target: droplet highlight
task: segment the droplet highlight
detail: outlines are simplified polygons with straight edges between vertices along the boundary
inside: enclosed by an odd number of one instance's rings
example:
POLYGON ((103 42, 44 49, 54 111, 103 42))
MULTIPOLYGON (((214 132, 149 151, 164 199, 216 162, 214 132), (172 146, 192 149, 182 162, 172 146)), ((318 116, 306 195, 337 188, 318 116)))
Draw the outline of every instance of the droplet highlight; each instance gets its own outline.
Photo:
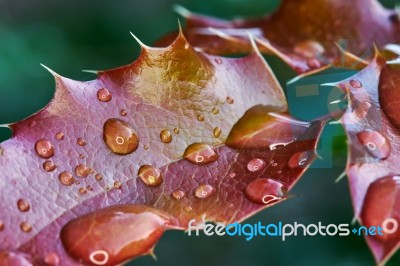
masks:
POLYGON ((277 181, 272 179, 266 178, 257 178, 249 183, 246 187, 244 192, 246 197, 253 202, 259 204, 267 205, 278 201, 282 199, 285 195, 287 190, 283 183, 277 181))
POLYGON ((301 151, 303 152, 298 152, 293 154, 290 158, 288 162, 288 165, 291 169, 299 167, 304 167, 306 166, 308 162, 310 162, 313 157, 313 152, 311 151, 301 151))
POLYGON ((385 159, 390 155, 391 149, 390 145, 387 139, 381 133, 374 131, 364 131, 357 134, 357 136, 358 140, 362 143, 368 153, 374 157, 378 159, 385 159))

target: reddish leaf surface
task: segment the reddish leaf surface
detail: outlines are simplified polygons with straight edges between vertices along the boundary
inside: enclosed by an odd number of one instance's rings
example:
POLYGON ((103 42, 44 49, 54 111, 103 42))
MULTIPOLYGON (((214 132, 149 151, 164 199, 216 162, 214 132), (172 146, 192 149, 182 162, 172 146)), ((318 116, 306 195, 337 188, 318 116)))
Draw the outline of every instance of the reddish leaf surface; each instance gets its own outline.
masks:
MULTIPOLYGON (((258 19, 226 21, 191 13, 181 8, 177 9, 187 20, 185 31, 190 43, 210 53, 219 54, 246 53, 250 50, 251 46, 247 38, 247 31, 258 37, 261 52, 277 54, 295 70, 299 73, 307 72, 321 67, 327 64, 339 65, 359 69, 365 66, 365 61, 352 55, 368 59, 372 54, 373 43, 379 46, 400 41, 400 27, 399 18, 395 11, 384 9, 377 0, 357 0, 353 1, 341 0, 283 0, 279 9, 271 15, 258 19), (336 43, 346 41, 345 50, 349 52, 342 53, 336 43)), ((158 45, 168 44, 176 34, 172 34, 159 41, 158 45)))
POLYGON ((400 138, 398 103, 400 99, 400 94, 398 89, 400 69, 398 64, 388 64, 379 54, 369 66, 354 76, 340 83, 340 87, 349 94, 349 106, 341 120, 346 130, 349 144, 349 157, 347 169, 355 214, 361 224, 368 226, 381 226, 389 231, 382 236, 367 236, 366 240, 375 257, 376 261, 383 264, 398 249, 400 242, 399 230, 395 229, 395 223, 400 223, 400 179, 399 174, 400 138))
POLYGON ((9 265, 10 259, 19 260, 23 266, 31 262, 35 265, 57 264, 68 265, 113 265, 134 257, 151 253, 155 244, 165 229, 186 229, 190 220, 227 222, 240 221, 266 207, 284 200, 287 192, 296 182, 315 157, 314 151, 324 120, 307 123, 293 120, 286 113, 287 107, 282 90, 262 56, 255 50, 247 57, 236 59, 222 58, 196 52, 180 34, 172 45, 162 50, 143 46, 141 56, 131 65, 107 71, 100 71, 96 80, 85 82, 74 81, 54 74, 57 88, 54 98, 47 107, 23 121, 10 125, 13 130, 13 138, 1 144, 0 169, 0 248, 3 252, 0 258, 0 265, 9 265), (266 179, 256 186, 251 182, 259 182, 260 178, 266 179))

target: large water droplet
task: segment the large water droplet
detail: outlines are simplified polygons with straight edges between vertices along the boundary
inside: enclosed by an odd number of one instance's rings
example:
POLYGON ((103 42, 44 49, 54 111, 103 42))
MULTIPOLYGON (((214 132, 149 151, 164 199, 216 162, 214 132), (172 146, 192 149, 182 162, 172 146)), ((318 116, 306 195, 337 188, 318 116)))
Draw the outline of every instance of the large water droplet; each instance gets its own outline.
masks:
POLYGON ((44 258, 44 263, 45 261, 46 265, 53 266, 58 266, 60 263, 60 259, 58 255, 56 254, 58 253, 51 252, 47 254, 46 255, 44 258))
POLYGON ((245 191, 245 196, 250 200, 255 203, 267 205, 276 202, 280 200, 285 196, 287 188, 282 183, 272 179, 264 178, 259 178, 252 181, 246 186, 245 191))
POLYGON ((35 149, 38 155, 43 158, 46 159, 48 159, 54 156, 54 148, 51 142, 47 140, 42 139, 38 141, 37 141, 35 145, 35 149))
POLYGON ((208 198, 210 196, 215 193, 215 188, 210 185, 206 184, 201 184, 196 188, 195 192, 195 196, 200 199, 208 198))
POLYGON ((257 158, 250 160, 247 165, 247 169, 252 172, 255 172, 264 169, 266 166, 266 162, 264 160, 257 158))
POLYGON ((68 222, 62 229, 60 234, 63 245, 67 253, 72 257, 86 265, 118 265, 130 259, 151 253, 154 245, 162 235, 166 224, 171 224, 171 220, 168 215, 156 209, 142 205, 119 205, 84 215, 68 222))
POLYGON ((59 179, 62 184, 68 186, 69 186, 73 184, 75 180, 71 173, 64 171, 66 172, 62 172, 59 176, 59 179))
POLYGON ((103 137, 104 141, 109 149, 114 153, 120 155, 125 155, 129 154, 133 152, 138 148, 139 140, 134 130, 129 124, 122 120, 113 118, 114 119, 109 119, 105 122, 103 130, 103 137))
POLYGON ((183 198, 184 196, 185 198, 185 193, 181 190, 176 190, 172 192, 172 197, 177 200, 179 200, 183 198))
POLYGON ((172 140, 172 135, 169 130, 165 129, 166 130, 162 130, 160 134, 160 138, 163 143, 170 143, 172 140))
POLYGON ((48 172, 52 172, 53 171, 57 168, 53 161, 49 160, 48 160, 44 162, 43 165, 43 169, 48 172))
POLYGON ((357 136, 359 140, 364 146, 368 153, 375 157, 376 158, 381 159, 385 159, 389 156, 391 149, 389 143, 385 137, 380 133, 375 131, 365 131, 357 134, 357 136))
POLYGON ((138 175, 143 182, 148 186, 152 186, 155 187, 160 185, 163 181, 162 173, 157 169, 150 165, 142 165, 139 169, 138 171, 138 175))
POLYGON ((187 147, 184 153, 184 158, 190 162, 197 164, 205 164, 209 163, 214 162, 218 159, 218 155, 217 154, 212 147, 206 144, 202 143, 193 143, 187 147))
POLYGON ((32 231, 32 226, 27 222, 23 222, 20 224, 20 228, 23 232, 28 233, 32 231))
POLYGON ((112 98, 112 94, 105 88, 101 88, 103 89, 98 90, 97 95, 98 100, 102 102, 109 102, 112 98))
POLYGON ((82 177, 85 178, 91 173, 91 169, 85 165, 81 164, 79 165, 75 168, 75 172, 78 177, 82 177))
POLYGON ((222 132, 220 127, 215 127, 213 131, 213 134, 215 138, 218 138, 220 136, 222 132))
POLYGON ((310 162, 313 156, 313 152, 311 151, 301 151, 303 152, 298 152, 293 154, 290 158, 288 162, 289 169, 290 168, 304 167, 306 166, 308 162, 310 162))
POLYGON ((20 211, 22 212, 26 212, 30 210, 30 206, 29 202, 23 199, 19 199, 17 202, 17 206, 20 211))

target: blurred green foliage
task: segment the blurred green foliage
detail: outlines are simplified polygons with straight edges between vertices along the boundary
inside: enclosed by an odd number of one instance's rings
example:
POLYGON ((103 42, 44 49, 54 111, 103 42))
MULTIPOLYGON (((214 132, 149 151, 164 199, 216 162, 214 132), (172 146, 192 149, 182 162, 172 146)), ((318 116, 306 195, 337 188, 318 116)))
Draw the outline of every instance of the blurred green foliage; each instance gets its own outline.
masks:
MULTIPOLYGON (((208 1, 175 0, 117 1, 62 1, 40 0, 23 1, 19 0, 0 0, 0 124, 18 121, 38 111, 48 103, 54 92, 54 82, 50 74, 38 64, 43 63, 63 76, 80 80, 95 79, 94 75, 81 72, 82 69, 106 69, 120 66, 131 62, 139 55, 139 47, 129 33, 130 30, 146 44, 151 44, 161 36, 176 29, 178 15, 171 10, 172 4, 179 4, 193 11, 226 18, 249 17, 260 16, 277 8, 279 0, 230 0, 208 1)), ((293 237, 284 242, 274 238, 257 237, 249 242, 239 237, 189 237, 182 232, 167 232, 156 247, 157 263, 150 257, 142 257, 128 264, 131 265, 306 265, 374 265, 373 259, 363 239, 355 236, 343 237, 293 237)), ((310 169, 291 193, 300 195, 260 213, 249 219, 248 223, 261 221, 265 223, 281 221, 290 222, 315 223, 319 221, 326 223, 349 223, 352 219, 352 207, 346 180, 334 185, 334 180, 344 169, 346 158, 345 140, 343 136, 334 139, 334 167, 330 169, 310 169)), ((296 74, 276 58, 268 56, 267 59, 282 84, 296 74)), ((11 131, 0 127, 0 142, 10 137, 11 131)), ((400 265, 400 256, 396 255, 388 265, 400 265)), ((386 6, 393 7, 394 1, 383 1, 386 6)))

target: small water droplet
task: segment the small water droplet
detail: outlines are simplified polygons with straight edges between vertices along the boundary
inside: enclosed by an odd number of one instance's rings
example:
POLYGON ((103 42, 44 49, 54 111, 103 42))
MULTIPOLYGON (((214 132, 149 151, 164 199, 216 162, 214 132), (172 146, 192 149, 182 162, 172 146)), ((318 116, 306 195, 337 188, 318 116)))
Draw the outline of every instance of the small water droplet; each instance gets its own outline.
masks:
POLYGON ((217 138, 221 135, 222 131, 220 127, 215 127, 213 131, 213 134, 215 138, 217 138))
POLYGON ((3 221, 1 219, 0 221, 0 232, 4 230, 5 226, 3 221))
POLYGON ((157 169, 150 165, 143 165, 139 168, 138 173, 138 175, 143 182, 148 186, 150 186, 155 187, 160 185, 163 181, 162 173, 157 169))
POLYGON ((215 62, 218 64, 222 64, 222 62, 223 62, 221 58, 215 58, 215 62))
POLYGON ((246 186, 245 191, 245 196, 254 203, 267 205, 282 199, 286 193, 286 188, 282 183, 272 179, 266 178, 259 178, 252 181, 246 186))
POLYGON ((185 197, 185 193, 181 190, 176 190, 172 192, 172 197, 177 200, 179 200, 185 197))
POLYGON ((95 177, 95 178, 97 181, 101 181, 102 180, 102 176, 100 174, 96 174, 95 177))
POLYGON ((180 131, 179 128, 174 128, 174 130, 173 130, 175 134, 179 134, 180 131))
POLYGON ((79 194, 82 195, 86 194, 87 193, 87 189, 82 187, 80 188, 79 189, 79 194))
POLYGON ((386 159, 390 154, 391 148, 388 141, 387 140, 381 133, 374 131, 365 131, 358 133, 357 136, 359 140, 364 146, 369 154, 370 154, 376 158, 381 159, 386 159))
POLYGON ((53 252, 51 252, 47 254, 46 255, 44 259, 45 264, 51 266, 58 266, 60 264, 60 260, 59 256, 55 253, 53 252))
POLYGON ((59 179, 62 184, 68 186, 69 186, 73 184, 75 180, 71 173, 64 171, 66 172, 62 172, 59 176, 59 179))
POLYGON ((60 132, 59 131, 56 135, 56 139, 61 140, 63 140, 65 136, 64 137, 64 133, 60 132))
POLYGON ((201 114, 200 113, 197 117, 198 121, 202 121, 200 122, 204 121, 204 116, 201 114))
POLYGON ((119 189, 123 188, 122 187, 122 183, 119 181, 115 181, 114 184, 114 188, 119 189))
POLYGON ((29 223, 25 222, 23 222, 20 224, 20 228, 23 232, 28 233, 32 231, 32 227, 29 223))
POLYGON ((266 162, 264 160, 257 158, 250 160, 247 165, 247 169, 252 172, 257 172, 255 171, 263 170, 266 166, 266 162))
POLYGON ((237 175, 233 172, 229 174, 229 177, 233 178, 237 175))
POLYGON ((273 167, 275 167, 279 164, 275 163, 272 163, 271 166, 273 167))
POLYGON ((109 90, 105 88, 101 88, 103 89, 98 90, 97 95, 98 100, 102 102, 108 102, 112 99, 112 95, 109 91, 109 90))
POLYGON ((145 145, 143 146, 144 150, 148 150, 149 148, 149 146, 147 145, 145 145))
POLYGON ((93 187, 89 185, 85 188, 89 191, 93 191, 93 187))
POLYGON ((80 181, 79 180, 75 180, 74 184, 75 183, 77 185, 81 184, 80 183, 80 181))
POLYGON ((22 212, 26 212, 30 210, 30 206, 29 202, 23 199, 19 199, 17 202, 17 206, 20 211, 22 212))
POLYGON ((78 138, 77 140, 77 144, 80 146, 85 146, 87 144, 85 140, 82 138, 78 138))
POLYGON ((216 115, 217 114, 219 114, 219 109, 215 107, 212 109, 212 113, 216 115))
POLYGON ((362 87, 362 84, 358 81, 353 79, 351 80, 350 81, 350 85, 354 88, 358 88, 362 87))
POLYGON ((48 159, 54 156, 54 148, 51 142, 47 140, 42 139, 38 141, 37 141, 35 145, 35 149, 38 155, 43 158, 46 159, 48 159))
POLYGON ((185 211, 188 212, 192 211, 192 207, 191 206, 187 206, 186 208, 185 206, 185 211))
POLYGON ((172 135, 169 130, 165 129, 166 130, 162 130, 160 134, 160 138, 163 143, 170 143, 172 140, 172 135))
POLYGON ((184 153, 183 157, 190 162, 197 164, 205 164, 209 163, 214 162, 218 159, 218 155, 217 154, 212 147, 206 144, 202 143, 193 143, 187 147, 184 153))
POLYGON ((298 152, 293 154, 290 158, 288 162, 288 164, 289 168, 294 169, 292 168, 302 167, 306 165, 312 158, 313 151, 304 151, 302 152, 298 152))
POLYGON ((109 119, 105 122, 103 130, 103 139, 109 149, 114 153, 120 155, 125 155, 129 154, 133 152, 137 149, 139 143, 139 139, 133 129, 129 124, 122 120, 113 118, 114 119, 109 119))
POLYGON ((81 164, 79 165, 75 168, 75 172, 78 177, 81 177, 86 178, 90 173, 91 172, 89 167, 88 167, 85 165, 81 164))
POLYGON ((210 185, 206 184, 201 184, 196 188, 195 192, 195 196, 200 199, 208 198, 210 196, 215 193, 215 188, 210 185))
POLYGON ((127 110, 123 109, 121 110, 120 111, 120 115, 123 116, 127 116, 127 110))
POLYGON ((43 169, 48 172, 50 172, 54 171, 57 167, 54 163, 53 161, 49 160, 48 160, 44 162, 43 165, 43 169))
POLYGON ((234 99, 231 97, 229 95, 226 99, 226 102, 229 104, 233 104, 234 103, 234 99))
POLYGON ((28 122, 28 124, 30 127, 34 127, 36 124, 37 123, 33 120, 32 120, 28 122))
POLYGON ((84 159, 86 157, 82 154, 80 154, 79 157, 80 159, 84 159))

